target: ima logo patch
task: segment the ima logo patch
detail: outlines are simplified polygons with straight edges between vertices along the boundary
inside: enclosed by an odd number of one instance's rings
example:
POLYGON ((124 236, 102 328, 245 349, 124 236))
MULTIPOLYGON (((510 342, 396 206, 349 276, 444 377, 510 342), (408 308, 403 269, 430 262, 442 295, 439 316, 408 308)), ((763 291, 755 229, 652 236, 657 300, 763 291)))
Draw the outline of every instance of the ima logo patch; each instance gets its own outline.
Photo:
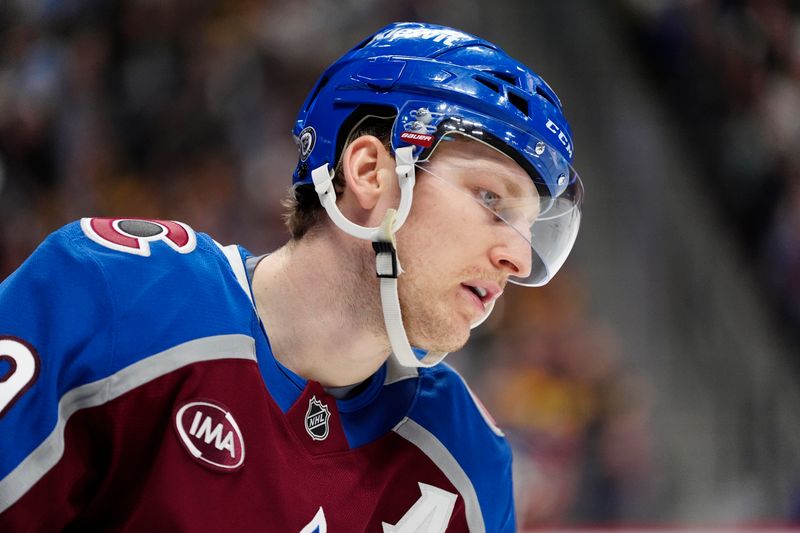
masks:
POLYGON ((172 221, 148 219, 96 218, 82 218, 81 223, 81 228, 90 239, 108 248, 146 257, 150 255, 150 243, 154 241, 162 241, 170 246, 175 251, 184 254, 191 252, 196 248, 196 234, 189 226, 180 222, 172 221))
POLYGON ((312 396, 309 402, 308 409, 305 416, 305 428, 309 435, 315 440, 322 440, 326 439, 329 433, 329 426, 330 412, 327 406, 312 396))
POLYGON ((214 469, 228 472, 237 470, 243 465, 245 454, 245 447, 240 429, 228 408, 216 402, 207 400, 186 402, 177 409, 174 418, 174 426, 181 442, 194 459, 204 465, 214 469))

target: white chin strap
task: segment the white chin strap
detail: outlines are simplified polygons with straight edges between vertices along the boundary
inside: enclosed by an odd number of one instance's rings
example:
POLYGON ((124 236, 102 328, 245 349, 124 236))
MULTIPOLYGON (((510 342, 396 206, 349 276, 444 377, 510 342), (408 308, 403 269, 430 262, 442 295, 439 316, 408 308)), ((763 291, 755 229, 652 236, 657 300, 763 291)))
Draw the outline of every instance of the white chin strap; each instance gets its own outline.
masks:
MULTIPOLYGON (((366 227, 353 223, 343 215, 336 204, 336 194, 332 183, 333 173, 329 168, 327 163, 312 171, 312 180, 321 203, 331 220, 345 233, 360 239, 371 241, 376 254, 376 272, 380 280, 380 292, 385 326, 394 356, 405 367, 429 367, 438 363, 446 356, 448 352, 428 352, 417 350, 423 357, 418 357, 410 345, 403 324, 397 288, 397 278, 403 272, 399 262, 396 247, 395 234, 403 225, 410 210, 415 182, 415 172, 413 146, 398 148, 395 153, 396 171, 401 193, 398 209, 388 209, 381 225, 377 227, 366 227)), ((487 318, 493 307, 493 301, 484 315, 472 328, 481 323, 487 318)))

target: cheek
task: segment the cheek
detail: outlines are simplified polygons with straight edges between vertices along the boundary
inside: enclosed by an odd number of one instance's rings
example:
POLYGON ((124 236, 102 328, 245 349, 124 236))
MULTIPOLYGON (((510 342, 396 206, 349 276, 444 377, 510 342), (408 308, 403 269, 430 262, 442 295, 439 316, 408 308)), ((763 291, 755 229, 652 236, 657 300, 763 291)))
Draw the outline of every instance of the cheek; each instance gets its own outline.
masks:
POLYGON ((454 237, 454 226, 460 222, 454 219, 452 214, 448 213, 446 208, 426 200, 414 203, 408 218, 403 228, 397 233, 398 245, 408 250, 406 254, 413 253, 414 260, 422 256, 430 260, 435 260, 437 256, 442 255, 436 252, 449 247, 454 237))
POLYGON ((425 224, 428 230, 440 234, 445 234, 451 238, 456 238, 474 228, 477 223, 481 221, 485 210, 474 200, 467 195, 451 186, 443 183, 428 181, 420 187, 419 194, 415 196, 410 216, 413 215, 421 225, 425 224))
POLYGON ((403 268, 420 265, 435 265, 440 272, 447 269, 449 262, 457 263, 451 269, 463 268, 465 261, 458 258, 479 253, 480 241, 487 226, 486 216, 488 212, 470 197, 450 189, 450 185, 426 183, 424 182, 417 185, 408 219, 397 235, 403 268))
POLYGON ((453 233, 440 226, 430 226, 418 231, 410 232, 402 236, 398 233, 398 247, 400 251, 401 264, 405 272, 404 278, 418 288, 433 292, 439 288, 450 285, 452 278, 460 272, 468 262, 465 253, 468 248, 468 243, 453 237, 453 233))

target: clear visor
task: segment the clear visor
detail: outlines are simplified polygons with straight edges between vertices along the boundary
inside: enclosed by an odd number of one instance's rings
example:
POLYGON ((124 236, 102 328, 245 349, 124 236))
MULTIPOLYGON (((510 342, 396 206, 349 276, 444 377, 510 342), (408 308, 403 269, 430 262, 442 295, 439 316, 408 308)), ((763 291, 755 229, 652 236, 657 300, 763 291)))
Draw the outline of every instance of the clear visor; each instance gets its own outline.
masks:
MULTIPOLYGON (((447 164, 439 164, 435 154, 444 141, 467 138, 479 141, 513 161, 509 156, 484 140, 484 136, 474 136, 459 132, 448 132, 441 136, 416 166, 422 172, 450 186, 456 191, 470 197, 491 215, 486 218, 487 224, 502 224, 514 230, 504 232, 509 241, 509 250, 521 250, 519 245, 523 240, 530 252, 530 261, 517 260, 521 275, 508 278, 513 283, 525 286, 540 286, 546 284, 564 264, 574 244, 580 224, 583 187, 578 174, 564 161, 559 162, 559 174, 556 178, 556 187, 552 187, 537 173, 531 175, 529 168, 515 173, 504 174, 462 168, 449 172, 447 164), (557 195, 552 195, 553 188, 557 195)), ((533 144, 532 153, 546 154, 541 149, 542 141, 531 137, 533 144)), ((555 150, 549 148, 545 151, 550 157, 559 156, 555 150)))

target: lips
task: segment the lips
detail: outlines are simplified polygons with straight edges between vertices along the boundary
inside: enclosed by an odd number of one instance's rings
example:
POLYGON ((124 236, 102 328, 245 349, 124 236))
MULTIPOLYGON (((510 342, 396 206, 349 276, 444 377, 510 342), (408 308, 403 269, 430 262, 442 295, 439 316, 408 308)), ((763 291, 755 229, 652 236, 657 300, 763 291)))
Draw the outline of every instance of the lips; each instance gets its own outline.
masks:
POLYGON ((499 285, 493 282, 484 280, 470 280, 461 284, 463 288, 467 291, 482 311, 492 302, 502 294, 502 290, 499 285))
POLYGON ((485 298, 488 293, 487 290, 482 287, 469 287, 472 291, 476 293, 481 299, 485 298))

